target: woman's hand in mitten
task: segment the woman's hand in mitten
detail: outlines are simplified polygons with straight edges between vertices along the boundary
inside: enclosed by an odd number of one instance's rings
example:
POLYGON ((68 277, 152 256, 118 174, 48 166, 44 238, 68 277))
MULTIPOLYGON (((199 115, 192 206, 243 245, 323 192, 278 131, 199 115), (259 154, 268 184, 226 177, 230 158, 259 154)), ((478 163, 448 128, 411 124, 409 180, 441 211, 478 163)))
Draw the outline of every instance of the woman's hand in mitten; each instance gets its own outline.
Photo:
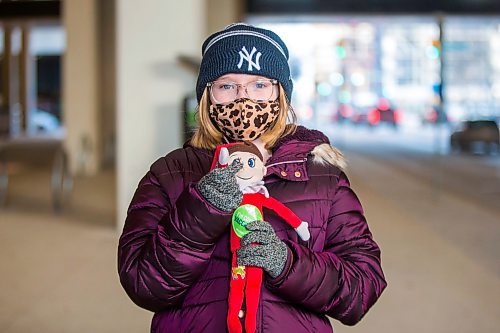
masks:
POLYGON ((232 165, 224 168, 217 168, 212 170, 201 179, 197 185, 197 188, 201 195, 214 206, 223 211, 229 212, 238 207, 243 199, 243 195, 237 183, 235 175, 244 165, 240 162, 235 160, 232 165))
POLYGON ((271 277, 275 278, 279 276, 283 270, 287 260, 288 250, 286 244, 279 239, 271 225, 265 221, 254 221, 245 226, 250 232, 241 238, 241 248, 237 250, 237 264, 244 266, 255 266, 260 267, 266 271, 271 277))

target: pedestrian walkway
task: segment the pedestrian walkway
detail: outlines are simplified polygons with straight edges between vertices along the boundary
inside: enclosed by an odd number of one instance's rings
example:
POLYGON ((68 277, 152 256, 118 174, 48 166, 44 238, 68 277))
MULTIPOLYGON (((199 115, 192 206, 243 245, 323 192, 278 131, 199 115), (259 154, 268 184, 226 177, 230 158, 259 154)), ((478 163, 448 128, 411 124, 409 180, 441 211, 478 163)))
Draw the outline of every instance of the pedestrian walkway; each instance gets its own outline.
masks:
MULTIPOLYGON (((350 328, 334 322, 336 333, 360 332, 401 333, 496 332, 500 326, 500 271, 498 258, 500 239, 500 218, 460 198, 441 193, 436 193, 413 179, 405 179, 384 166, 363 156, 348 152, 347 157, 350 163, 348 173, 354 188, 364 205, 368 221, 375 238, 382 248, 383 264, 389 285, 379 301, 360 324, 350 328), (492 246, 483 247, 482 240, 495 238, 499 240, 492 246)), ((0 254, 2 285, 0 292, 0 332, 7 333, 148 332, 151 314, 135 306, 120 287, 116 271, 116 248, 119 234, 114 227, 114 175, 108 172, 91 179, 77 179, 70 206, 61 215, 52 215, 49 196, 44 197, 41 184, 45 181, 42 176, 14 177, 11 184, 13 189, 9 196, 9 206, 0 212, 0 254)))
POLYGON ((383 267, 388 283, 388 287, 379 301, 359 325, 351 328, 337 325, 336 333, 359 332, 432 332, 441 333, 496 332, 500 326, 500 263, 498 259, 500 239, 500 217, 445 191, 436 192, 431 188, 412 179, 406 179, 386 165, 378 164, 363 156, 347 152, 350 161, 349 173, 352 183, 364 206, 371 229, 382 250, 383 267), (484 246, 483 239, 496 239, 484 246))
POLYGON ((0 272, 2 284, 0 288, 0 333, 67 333, 94 332, 103 333, 126 332, 148 332, 151 314, 135 306, 121 289, 116 271, 116 253, 118 234, 114 225, 115 207, 114 174, 108 171, 91 178, 76 178, 73 195, 60 214, 55 215, 52 210, 50 194, 47 184, 51 179, 45 173, 21 169, 14 170, 9 189, 8 206, 0 211, 0 272))

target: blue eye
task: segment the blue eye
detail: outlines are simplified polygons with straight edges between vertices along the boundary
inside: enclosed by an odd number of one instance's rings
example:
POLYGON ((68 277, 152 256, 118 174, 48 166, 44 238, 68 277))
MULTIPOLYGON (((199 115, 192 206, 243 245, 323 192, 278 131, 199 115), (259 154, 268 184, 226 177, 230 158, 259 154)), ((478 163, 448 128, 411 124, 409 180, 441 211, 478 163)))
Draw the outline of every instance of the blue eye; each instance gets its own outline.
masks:
POLYGON ((250 168, 254 168, 255 166, 255 158, 251 158, 248 160, 248 164, 250 168))

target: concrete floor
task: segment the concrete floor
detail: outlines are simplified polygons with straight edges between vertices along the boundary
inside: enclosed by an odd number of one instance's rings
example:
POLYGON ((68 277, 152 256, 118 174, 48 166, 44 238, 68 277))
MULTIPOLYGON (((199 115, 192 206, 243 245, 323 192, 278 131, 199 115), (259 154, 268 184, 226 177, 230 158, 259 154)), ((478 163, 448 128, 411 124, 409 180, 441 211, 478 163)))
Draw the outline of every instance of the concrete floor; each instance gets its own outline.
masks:
POLYGON ((500 217, 497 212, 488 211, 442 189, 438 191, 421 182, 406 178, 383 165, 358 155, 350 154, 352 183, 363 203, 371 229, 382 250, 383 266, 389 286, 378 302, 359 325, 353 328, 338 327, 337 332, 485 332, 497 332, 500 325, 500 262, 498 258, 500 243, 500 217), (494 248, 483 246, 482 240, 495 237, 494 248))
MULTIPOLYGON (((336 333, 359 332, 419 332, 485 332, 497 332, 500 325, 500 262, 498 258, 500 235, 500 215, 442 190, 437 192, 421 182, 401 177, 383 165, 360 155, 347 153, 351 165, 348 172, 354 188, 364 205, 371 229, 382 250, 384 268, 389 285, 379 301, 360 324, 350 328, 334 322, 336 333), (483 246, 483 238, 499 240, 493 245, 483 246)), ((99 332, 148 332, 151 314, 135 306, 127 297, 119 285, 116 269, 116 252, 118 233, 114 227, 114 178, 112 172, 105 172, 92 179, 77 179, 71 201, 62 214, 54 215, 49 207, 47 175, 18 170, 12 179, 8 200, 8 206, 0 211, 0 270, 2 285, 0 289, 0 332, 9 333, 49 332, 54 333, 99 332)))
POLYGON ((137 307, 131 302, 121 288, 116 271, 116 253, 118 234, 114 226, 114 174, 107 172, 90 179, 76 179, 71 201, 62 213, 53 215, 48 190, 48 175, 41 172, 35 174, 22 171, 12 176, 7 207, 0 211, 0 267, 2 286, 0 290, 0 332, 6 333, 21 332, 73 333, 80 332, 147 332, 151 314, 137 307))

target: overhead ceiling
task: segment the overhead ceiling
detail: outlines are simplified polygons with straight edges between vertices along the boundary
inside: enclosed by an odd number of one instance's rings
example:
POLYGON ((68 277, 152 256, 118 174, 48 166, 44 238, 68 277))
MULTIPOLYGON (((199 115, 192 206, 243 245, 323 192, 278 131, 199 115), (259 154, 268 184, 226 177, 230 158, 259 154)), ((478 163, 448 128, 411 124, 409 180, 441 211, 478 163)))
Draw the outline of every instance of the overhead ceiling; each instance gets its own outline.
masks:
POLYGON ((285 13, 292 14, 324 14, 347 13, 383 13, 391 14, 402 13, 432 13, 437 12, 467 14, 500 14, 500 0, 388 0, 280 0, 246 0, 246 4, 247 12, 253 14, 281 14, 285 13))
POLYGON ((61 9, 61 1, 57 0, 0 0, 0 20, 11 19, 27 19, 50 18, 56 18, 60 17, 61 9))

